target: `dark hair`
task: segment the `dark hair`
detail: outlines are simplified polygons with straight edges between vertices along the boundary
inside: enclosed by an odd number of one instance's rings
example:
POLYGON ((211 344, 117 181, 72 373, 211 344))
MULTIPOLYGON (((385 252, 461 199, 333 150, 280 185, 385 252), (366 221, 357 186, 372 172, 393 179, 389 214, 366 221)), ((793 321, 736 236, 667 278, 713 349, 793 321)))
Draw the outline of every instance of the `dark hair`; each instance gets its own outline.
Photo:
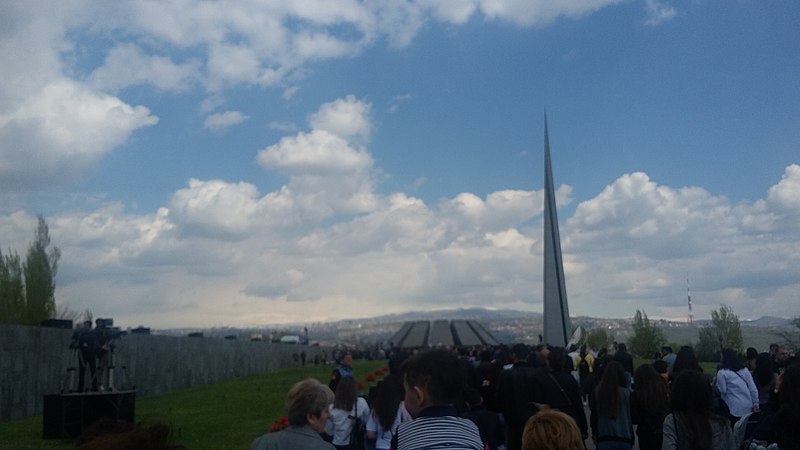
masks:
POLYGON ((747 360, 751 360, 756 359, 759 353, 758 353, 757 349, 756 349, 752 347, 748 347, 745 354, 747 360))
POLYGON ((460 399, 466 384, 466 378, 465 369, 456 356, 447 350, 439 349, 421 351, 406 360, 403 366, 405 377, 405 381, 409 387, 417 386, 426 390, 430 398, 432 405, 445 405, 457 403, 460 399))
POLYGON ((567 355, 563 347, 554 347, 548 355, 548 360, 549 366, 552 371, 556 373, 564 372, 567 364, 567 355))
POLYGON ((636 369, 634 376, 635 393, 637 406, 643 410, 665 412, 669 410, 669 390, 667 384, 661 376, 651 364, 643 364, 636 369))
POLYGON ((677 377, 682 372, 686 370, 693 370, 702 373, 703 371, 698 362, 693 349, 691 346, 682 346, 678 352, 677 352, 675 361, 673 365, 672 373, 673 377, 677 377))
POLYGON ((604 372, 595 393, 598 411, 602 415, 611 418, 616 418, 619 408, 619 387, 626 388, 627 384, 625 375, 625 371, 621 364, 616 361, 610 361, 605 367, 604 372))
POLYGON ((342 377, 337 385, 333 404, 335 408, 345 411, 351 411, 353 408, 356 401, 357 395, 356 383, 353 376, 348 375, 342 377))
POLYGON ((373 405, 373 411, 378 422, 383 430, 390 430, 396 418, 398 407, 404 396, 404 389, 402 383, 402 379, 397 375, 389 375, 381 381, 378 387, 373 405))
POLYGON ((786 449, 791 450, 800 448, 800 364, 795 363, 788 366, 783 374, 782 382, 779 388, 778 397, 780 403, 780 407, 776 416, 776 420, 779 429, 783 435, 778 435, 778 443, 781 449, 786 449))
POLYGON ((721 369, 727 369, 736 372, 740 370, 744 367, 740 361, 738 356, 734 350, 730 348, 725 348, 722 352, 721 369))
POLYGON ((769 353, 763 352, 756 357, 755 368, 753 373, 754 377, 754 380, 758 386, 764 386, 768 384, 772 381, 774 376, 773 367, 773 359, 769 353))
POLYGON ((663 374, 668 373, 669 368, 667 362, 662 360, 657 360, 652 363, 652 365, 653 369, 659 374, 663 374))
POLYGON ((529 356, 529 347, 522 343, 513 345, 511 351, 515 358, 520 361, 526 361, 529 356))
POLYGON ((700 372, 693 370, 683 370, 672 384, 671 400, 673 412, 687 432, 679 434, 687 439, 686 447, 696 449, 711 449, 713 432, 711 422, 716 421, 723 426, 729 426, 727 420, 711 413, 712 395, 711 387, 707 378, 700 372))
POLYGON ((624 353, 627 352, 627 347, 625 343, 620 342, 619 344, 618 342, 617 350, 624 353))
POLYGON ((662 346, 662 351, 666 352, 667 353, 672 353, 673 351, 672 347, 670 346, 662 346))

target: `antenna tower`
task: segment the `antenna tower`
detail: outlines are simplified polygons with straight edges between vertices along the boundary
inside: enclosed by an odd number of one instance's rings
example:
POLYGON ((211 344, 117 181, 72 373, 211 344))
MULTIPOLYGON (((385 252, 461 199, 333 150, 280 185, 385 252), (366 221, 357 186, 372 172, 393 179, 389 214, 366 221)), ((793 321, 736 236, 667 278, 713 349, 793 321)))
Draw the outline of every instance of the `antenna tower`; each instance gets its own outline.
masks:
POLYGON ((689 279, 687 275, 687 287, 688 309, 688 324, 689 326, 693 326, 692 301, 690 290, 689 279))

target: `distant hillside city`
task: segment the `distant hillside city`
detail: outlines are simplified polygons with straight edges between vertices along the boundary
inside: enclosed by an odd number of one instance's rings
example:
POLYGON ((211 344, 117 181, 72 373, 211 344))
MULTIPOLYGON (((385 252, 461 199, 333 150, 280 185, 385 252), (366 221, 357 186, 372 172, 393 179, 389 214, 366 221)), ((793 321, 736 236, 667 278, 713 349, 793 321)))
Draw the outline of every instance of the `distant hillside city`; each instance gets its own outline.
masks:
MULTIPOLYGON (((473 321, 478 323, 500 343, 537 343, 542 330, 542 314, 510 310, 492 310, 480 308, 470 308, 425 312, 413 312, 375 317, 306 324, 266 326, 262 328, 227 328, 158 330, 157 334, 186 335, 192 333, 201 333, 206 336, 267 340, 278 341, 288 336, 296 336, 300 339, 284 339, 284 342, 302 342, 330 346, 388 346, 391 340, 407 322, 448 320, 457 321, 473 321)), ((744 344, 765 351, 770 343, 780 341, 773 331, 792 327, 790 319, 771 317, 764 317, 751 321, 741 321, 744 344)), ((573 327, 582 326, 586 331, 602 327, 615 341, 624 342, 632 332, 632 318, 597 318, 580 316, 571 318, 573 327)), ((709 321, 695 320, 693 327, 684 322, 661 320, 652 320, 663 331, 668 341, 677 345, 692 344, 698 342, 698 331, 709 321)))

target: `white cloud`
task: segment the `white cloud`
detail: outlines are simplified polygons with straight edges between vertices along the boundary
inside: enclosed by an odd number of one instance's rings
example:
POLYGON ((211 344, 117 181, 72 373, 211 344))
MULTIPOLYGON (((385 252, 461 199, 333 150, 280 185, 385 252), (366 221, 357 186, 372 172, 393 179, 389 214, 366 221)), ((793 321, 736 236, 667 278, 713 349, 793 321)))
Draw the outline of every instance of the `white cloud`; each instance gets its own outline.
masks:
POLYGON ((539 26, 548 24, 560 17, 575 18, 597 11, 606 7, 620 3, 625 0, 563 0, 555 2, 547 0, 478 0, 480 8, 489 19, 498 19, 512 22, 522 26, 539 26))
MULTIPOLYGON (((119 205, 49 217, 53 243, 63 248, 56 300, 78 310, 86 308, 117 318, 122 325, 178 326, 239 325, 321 320, 372 315, 405 310, 491 304, 496 307, 539 309, 541 294, 541 192, 499 191, 482 198, 465 192, 434 207, 403 193, 375 197, 372 207, 355 216, 338 209, 336 195, 310 199, 311 192, 287 187, 263 195, 247 183, 193 180, 155 214, 133 215, 119 205), (113 285, 116 302, 109 302, 106 294, 113 285)), ((686 276, 691 279, 696 318, 725 303, 745 319, 778 312, 790 316, 800 314, 794 297, 800 288, 795 272, 800 263, 800 230, 796 224, 753 233, 741 219, 756 212, 773 215, 775 223, 785 223, 796 213, 778 200, 795 189, 797 168, 791 164, 765 200, 732 205, 727 200, 695 187, 674 188, 660 185, 641 172, 621 176, 595 197, 580 203, 561 228, 571 312, 601 316, 631 316, 636 309, 644 309, 652 316, 684 317, 686 276)), ((31 239, 36 217, 23 212, 0 216, 0 232, 13 240, 3 245, 23 250, 31 239)))
POLYGON ((354 96, 350 95, 342 99, 338 99, 332 102, 323 104, 316 113, 313 114, 310 119, 310 124, 314 130, 323 130, 345 139, 349 139, 358 137, 364 140, 368 140, 371 130, 371 126, 369 114, 372 106, 368 103, 357 100, 354 96))
POLYGON ((106 57, 104 64, 93 72, 88 80, 98 89, 114 91, 135 85, 150 84, 158 89, 168 91, 185 91, 190 89, 199 77, 200 63, 196 60, 191 60, 183 64, 176 64, 168 57, 153 55, 147 55, 137 46, 133 44, 121 44, 111 50, 106 57))
POLYGON ((672 19, 677 15, 677 10, 672 6, 659 0, 646 0, 646 12, 645 25, 655 26, 672 19))
POLYGON ((138 128, 154 125, 159 119, 151 115, 147 108, 140 106, 133 107, 112 96, 99 94, 79 84, 64 79, 54 80, 31 94, 12 111, 0 116, 0 184, 8 188, 29 188, 41 185, 59 184, 81 178, 94 168, 98 161, 115 147, 125 142, 132 132, 138 128))
POLYGON ((228 130, 226 129, 244 122, 250 118, 250 117, 239 111, 226 111, 224 112, 211 114, 205 119, 204 124, 205 128, 215 132, 223 132, 228 130))

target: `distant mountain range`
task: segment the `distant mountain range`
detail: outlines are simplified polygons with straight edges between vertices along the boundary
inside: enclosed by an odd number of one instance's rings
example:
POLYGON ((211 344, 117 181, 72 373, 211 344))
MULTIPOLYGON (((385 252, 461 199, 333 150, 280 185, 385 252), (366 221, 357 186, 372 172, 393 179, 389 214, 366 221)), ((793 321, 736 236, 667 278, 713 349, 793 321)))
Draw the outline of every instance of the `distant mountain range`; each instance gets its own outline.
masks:
MULTIPOLYGON (((516 319, 541 319, 543 315, 538 312, 523 311, 506 309, 493 309, 473 307, 474 308, 463 308, 427 311, 415 311, 399 314, 392 314, 354 320, 361 321, 412 321, 441 319, 446 320, 493 320, 516 319)), ((741 326, 764 327, 791 327, 792 319, 769 316, 764 316, 754 320, 741 320, 741 326)), ((579 321, 588 320, 632 320, 632 318, 613 319, 584 316, 572 316, 573 320, 579 321)), ((695 320, 695 324, 702 325, 710 324, 711 320, 695 320)), ((682 320, 670 321, 666 322, 683 322, 682 320)))

